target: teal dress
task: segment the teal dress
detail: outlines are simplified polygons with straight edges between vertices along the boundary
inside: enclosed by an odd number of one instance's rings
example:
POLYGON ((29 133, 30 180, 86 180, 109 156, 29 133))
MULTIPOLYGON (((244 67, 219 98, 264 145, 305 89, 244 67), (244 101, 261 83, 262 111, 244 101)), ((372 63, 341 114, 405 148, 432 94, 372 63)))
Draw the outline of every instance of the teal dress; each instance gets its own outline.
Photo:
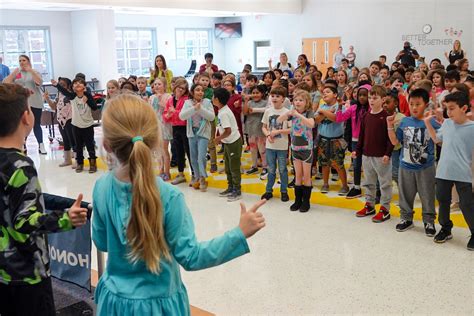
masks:
POLYGON ((100 251, 108 253, 107 267, 98 284, 95 294, 95 299, 98 306, 97 315, 190 315, 189 303, 186 289, 181 279, 179 265, 188 271, 199 270, 219 265, 249 252, 248 244, 240 228, 236 227, 221 236, 205 242, 197 242, 192 217, 186 205, 183 194, 176 188, 157 177, 157 181, 163 206, 165 236, 171 255, 171 260, 162 259, 160 265, 161 271, 158 275, 150 273, 146 268, 145 263, 141 261, 133 265, 127 259, 128 249, 126 235, 126 228, 130 212, 131 198, 131 184, 118 181, 113 172, 109 172, 96 182, 93 193, 94 211, 92 226, 92 237, 96 246, 100 251))

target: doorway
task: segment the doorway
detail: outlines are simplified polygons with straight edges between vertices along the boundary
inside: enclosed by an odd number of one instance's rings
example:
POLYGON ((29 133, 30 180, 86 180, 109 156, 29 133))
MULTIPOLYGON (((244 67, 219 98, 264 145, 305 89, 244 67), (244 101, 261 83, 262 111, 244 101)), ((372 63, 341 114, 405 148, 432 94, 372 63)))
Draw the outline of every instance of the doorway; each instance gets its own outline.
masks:
POLYGON ((341 37, 328 37, 326 38, 304 38, 302 41, 302 52, 308 57, 308 61, 312 64, 317 66, 318 70, 320 70, 324 76, 328 68, 333 66, 333 55, 337 52, 341 42, 341 37))

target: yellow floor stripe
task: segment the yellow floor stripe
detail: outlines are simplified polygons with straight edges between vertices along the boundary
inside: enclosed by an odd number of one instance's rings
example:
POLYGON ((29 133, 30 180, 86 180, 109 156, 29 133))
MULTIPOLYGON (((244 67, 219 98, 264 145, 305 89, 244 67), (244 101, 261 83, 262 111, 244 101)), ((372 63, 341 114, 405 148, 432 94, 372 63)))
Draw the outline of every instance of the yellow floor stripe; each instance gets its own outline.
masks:
MULTIPOLYGON (((313 191, 311 197, 310 203, 341 208, 351 211, 358 211, 364 206, 364 202, 358 199, 352 199, 350 200, 343 197, 331 197, 326 194, 323 194, 319 192, 320 187, 313 187, 313 191)), ((266 181, 260 181, 259 183, 243 184, 241 190, 246 193, 261 195, 265 192, 265 187, 266 181)), ((227 189, 227 180, 222 180, 214 179, 215 176, 220 176, 225 179, 225 173, 220 174, 216 173, 213 174, 209 173, 208 179, 209 187, 219 189, 227 189)), ((460 227, 467 228, 467 225, 462 214, 457 212, 451 214, 451 219, 455 227, 460 227)), ((245 171, 250 168, 249 162, 250 154, 244 154, 242 158, 242 164, 245 171)), ((391 215, 398 217, 400 216, 400 208, 395 204, 391 202, 391 215)), ((97 160, 98 168, 105 171, 107 170, 107 165, 102 159, 98 158, 97 160)), ((415 208, 414 219, 420 221, 422 220, 421 208, 415 208)), ((243 174, 241 179, 258 179, 258 175, 247 175, 243 174)), ((330 186, 331 191, 337 192, 339 189, 339 184, 330 186)), ((294 190, 290 188, 288 192, 291 200, 294 200, 294 190)), ((274 196, 279 198, 281 196, 278 189, 274 191, 274 196)), ((392 197, 392 201, 398 201, 398 195, 394 194, 392 197)), ((177 174, 177 169, 172 169, 172 178, 177 174)), ((186 172, 186 176, 188 183, 190 180, 189 172, 186 172)), ((221 163, 217 163, 221 169, 225 166, 221 163)), ((222 160, 222 155, 218 155, 218 161, 222 160)), ((293 176, 289 176, 290 180, 293 176)))

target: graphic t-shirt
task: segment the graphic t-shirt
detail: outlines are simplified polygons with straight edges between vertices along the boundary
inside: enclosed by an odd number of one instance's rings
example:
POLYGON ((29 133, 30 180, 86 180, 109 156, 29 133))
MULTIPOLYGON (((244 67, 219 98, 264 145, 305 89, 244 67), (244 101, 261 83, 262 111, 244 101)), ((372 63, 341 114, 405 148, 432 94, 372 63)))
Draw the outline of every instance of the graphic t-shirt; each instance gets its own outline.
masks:
MULTIPOLYGON (((262 123, 266 125, 269 132, 276 130, 288 129, 289 125, 288 121, 284 121, 280 123, 277 122, 278 117, 283 114, 289 111, 288 109, 284 107, 280 109, 275 109, 273 106, 265 111, 262 119, 262 123)), ((266 142, 266 148, 276 150, 288 150, 288 139, 287 135, 277 134, 273 139, 274 143, 270 143, 267 137, 266 142)))
MULTIPOLYGON (((434 156, 434 144, 430 137, 423 120, 419 120, 413 117, 404 117, 401 121, 399 126, 396 131, 397 138, 402 145, 402 148, 400 158, 400 167, 411 170, 419 170, 427 168, 433 165, 435 159, 434 156)), ((439 129, 439 126, 433 118, 432 124, 435 129, 439 129)))
MULTIPOLYGON (((313 135, 312 128, 307 126, 302 123, 302 119, 298 117, 294 116, 289 118, 291 121, 291 149, 294 151, 312 150, 313 146, 313 135)), ((314 115, 313 111, 309 110, 301 114, 307 118, 312 118, 314 115)))

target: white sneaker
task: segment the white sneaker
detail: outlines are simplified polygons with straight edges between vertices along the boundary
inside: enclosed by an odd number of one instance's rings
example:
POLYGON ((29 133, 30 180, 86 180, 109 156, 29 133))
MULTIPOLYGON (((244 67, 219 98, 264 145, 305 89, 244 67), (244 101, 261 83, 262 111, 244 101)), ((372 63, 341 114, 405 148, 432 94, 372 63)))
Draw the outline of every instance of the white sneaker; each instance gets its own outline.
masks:
POLYGON ((39 154, 44 155, 48 154, 47 153, 46 151, 43 143, 40 143, 39 146, 39 154))
POLYGON ((181 183, 186 182, 186 177, 185 179, 184 175, 178 175, 171 183, 174 185, 180 184, 181 183))

